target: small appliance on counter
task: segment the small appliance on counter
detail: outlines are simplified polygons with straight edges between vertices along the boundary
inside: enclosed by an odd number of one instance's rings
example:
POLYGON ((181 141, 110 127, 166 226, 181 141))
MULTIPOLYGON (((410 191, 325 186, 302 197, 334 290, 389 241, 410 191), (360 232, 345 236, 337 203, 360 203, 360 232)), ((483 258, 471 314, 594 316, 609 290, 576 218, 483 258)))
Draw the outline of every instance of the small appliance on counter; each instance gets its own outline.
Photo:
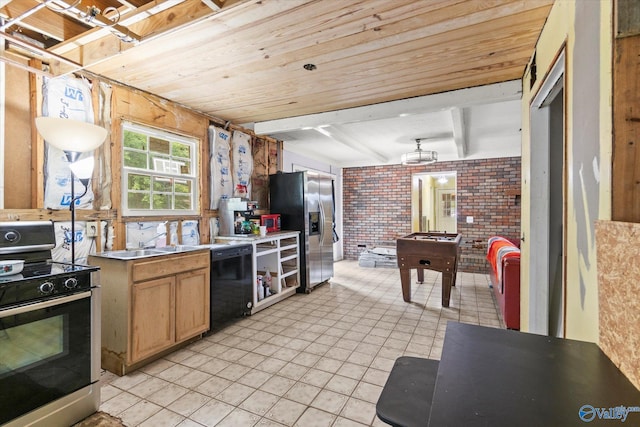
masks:
POLYGON ((220 227, 219 232, 219 236, 244 236, 253 234, 255 229, 260 226, 260 216, 254 214, 254 210, 257 209, 257 202, 241 198, 228 198, 220 200, 218 213, 219 215, 219 223, 220 227))
POLYGON ((264 214, 260 216, 260 225, 266 227, 266 231, 270 233, 275 232, 281 231, 281 214, 264 214))

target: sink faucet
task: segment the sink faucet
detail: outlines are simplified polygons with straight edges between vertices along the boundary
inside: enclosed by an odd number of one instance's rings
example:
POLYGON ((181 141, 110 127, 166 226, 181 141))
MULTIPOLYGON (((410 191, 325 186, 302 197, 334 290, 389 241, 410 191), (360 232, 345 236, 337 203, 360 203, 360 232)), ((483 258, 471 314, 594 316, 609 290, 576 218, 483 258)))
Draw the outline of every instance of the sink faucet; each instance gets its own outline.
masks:
POLYGON ((158 234, 151 238, 146 241, 142 241, 138 242, 138 245, 140 249, 145 248, 148 243, 160 237, 165 236, 166 236, 167 233, 165 232, 158 234))

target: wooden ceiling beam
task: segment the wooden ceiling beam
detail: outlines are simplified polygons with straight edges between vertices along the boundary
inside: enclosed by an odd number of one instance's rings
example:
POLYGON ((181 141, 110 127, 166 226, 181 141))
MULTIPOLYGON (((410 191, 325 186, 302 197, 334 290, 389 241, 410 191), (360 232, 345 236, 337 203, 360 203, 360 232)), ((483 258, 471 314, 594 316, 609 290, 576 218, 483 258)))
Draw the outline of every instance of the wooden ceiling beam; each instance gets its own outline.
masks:
MULTIPOLYGON (((85 32, 92 27, 84 25, 76 20, 59 13, 53 11, 46 7, 44 7, 36 13, 28 16, 10 27, 9 28, 17 29, 21 27, 27 27, 59 41, 63 41, 69 38, 75 37, 85 32)), ((20 1, 13 1, 4 6, 0 11, 0 15, 7 17, 9 21, 38 6, 40 2, 33 0, 24 0, 20 1)))
POLYGON ((454 142, 457 150, 458 158, 463 159, 466 157, 468 144, 467 140, 468 138, 468 130, 467 123, 465 119, 465 109, 463 108, 454 107, 450 110, 453 124, 453 130, 454 142))
MULTIPOLYGON (((160 11, 154 11, 154 9, 161 8, 167 0, 153 0, 122 18, 121 25, 126 26, 141 37, 141 44, 172 31, 175 31, 189 25, 193 24, 214 14, 212 10, 199 0, 187 0, 179 4, 160 11), (128 22, 134 21, 142 16, 149 16, 129 25, 128 22)), ((138 45, 133 43, 124 43, 104 29, 97 28, 74 39, 69 40, 54 47, 53 51, 71 60, 79 62, 86 68, 99 63, 134 47, 138 45)), ((227 7, 247 0, 228 0, 223 5, 227 7)))
POLYGON ((222 7, 223 3, 218 0, 200 0, 211 9, 216 12, 220 10, 222 7))
POLYGON ((154 0, 116 0, 122 5, 131 8, 140 8, 152 2, 154 0))

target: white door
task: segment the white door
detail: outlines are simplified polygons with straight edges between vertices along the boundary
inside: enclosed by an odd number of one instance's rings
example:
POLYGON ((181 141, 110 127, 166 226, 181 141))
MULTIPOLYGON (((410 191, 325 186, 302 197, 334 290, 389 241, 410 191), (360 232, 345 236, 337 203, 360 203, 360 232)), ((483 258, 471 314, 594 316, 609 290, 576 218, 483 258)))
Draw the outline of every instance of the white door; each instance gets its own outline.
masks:
POLYGON ((456 201, 456 191, 451 189, 440 189, 436 189, 435 217, 436 219, 435 230, 443 232, 456 232, 456 222, 457 218, 456 211, 457 206, 456 201))

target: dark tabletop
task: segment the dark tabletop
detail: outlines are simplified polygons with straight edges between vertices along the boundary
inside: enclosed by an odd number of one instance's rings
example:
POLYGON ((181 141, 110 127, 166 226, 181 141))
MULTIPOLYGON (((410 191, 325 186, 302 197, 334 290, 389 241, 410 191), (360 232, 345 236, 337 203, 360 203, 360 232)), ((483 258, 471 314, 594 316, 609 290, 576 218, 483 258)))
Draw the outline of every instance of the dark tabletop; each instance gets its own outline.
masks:
POLYGON ((619 407, 631 407, 640 410, 640 393, 600 349, 597 344, 453 322, 448 322, 442 354, 437 376, 429 423, 429 427, 458 426, 525 426, 640 425, 640 412, 629 412, 624 423, 620 420, 600 419, 597 412, 602 408, 614 415, 620 412, 619 407))

